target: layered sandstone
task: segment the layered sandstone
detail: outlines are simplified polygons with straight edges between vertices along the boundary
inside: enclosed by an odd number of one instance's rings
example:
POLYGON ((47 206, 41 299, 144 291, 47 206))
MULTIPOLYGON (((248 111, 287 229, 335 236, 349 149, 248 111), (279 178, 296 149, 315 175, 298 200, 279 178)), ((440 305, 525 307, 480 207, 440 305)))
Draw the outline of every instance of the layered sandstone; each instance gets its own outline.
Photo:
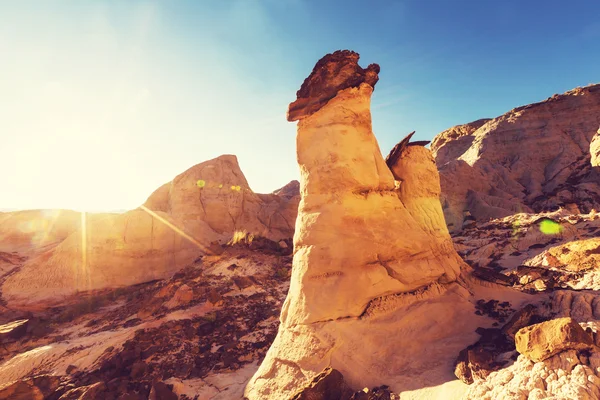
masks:
POLYGON ((596 158, 594 150, 598 146, 592 139, 598 130, 600 110, 600 84, 575 89, 542 102, 514 109, 500 117, 487 121, 478 121, 443 132, 434 139, 432 146, 440 172, 445 216, 451 230, 460 230, 467 214, 479 221, 502 217, 519 212, 531 212, 552 211, 559 207, 577 204, 581 212, 587 212, 600 206, 600 173, 594 165, 596 158))
MULTIPOLYGON (((395 391, 418 385, 410 376, 418 375, 439 364, 451 364, 449 348, 457 350, 472 338, 474 320, 456 325, 450 321, 465 321, 473 314, 468 292, 456 282, 463 264, 453 247, 445 225, 439 199, 439 180, 431 154, 423 146, 407 146, 395 154, 391 171, 383 159, 371 127, 370 100, 374 87, 364 81, 357 87, 343 88, 316 112, 299 118, 297 134, 297 157, 301 172, 301 199, 294 241, 295 249, 290 289, 282 310, 278 335, 258 371, 247 386, 246 396, 251 399, 285 399, 329 367, 341 372, 351 387, 358 388, 390 384, 395 391), (418 356, 426 347, 435 357, 425 358, 418 356), (434 321, 445 329, 426 329, 434 321), (432 344, 444 338, 444 349, 432 344)), ((327 64, 332 60, 329 54, 316 65, 327 64)), ((440 377, 431 373, 426 379, 435 380, 440 377)), ((318 82, 310 75, 307 82, 318 82)))

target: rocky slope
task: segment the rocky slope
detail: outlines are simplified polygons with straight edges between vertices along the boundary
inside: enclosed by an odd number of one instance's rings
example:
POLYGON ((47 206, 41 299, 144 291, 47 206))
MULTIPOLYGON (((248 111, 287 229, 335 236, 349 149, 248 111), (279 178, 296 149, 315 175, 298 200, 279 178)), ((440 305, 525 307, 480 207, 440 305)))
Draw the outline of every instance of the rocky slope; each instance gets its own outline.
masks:
POLYGON ((265 237, 278 241, 292 237, 299 198, 293 195, 259 194, 252 192, 234 156, 226 155, 194 166, 155 191, 141 208, 121 214, 92 214, 54 211, 50 212, 19 212, 3 214, 0 234, 12 260, 2 262, 4 273, 0 278, 2 298, 12 308, 36 308, 63 303, 79 292, 126 286, 166 278, 205 254, 213 254, 237 232, 265 237))
POLYGON ((444 131, 433 140, 431 147, 440 171, 445 216, 451 230, 460 230, 466 217, 471 216, 480 222, 521 212, 555 211, 560 206, 578 207, 580 212, 588 212, 593 208, 600 209, 600 171, 597 166, 597 139, 593 140, 600 125, 600 85, 591 85, 554 96, 542 102, 513 109, 500 117, 489 120, 481 120, 444 131))

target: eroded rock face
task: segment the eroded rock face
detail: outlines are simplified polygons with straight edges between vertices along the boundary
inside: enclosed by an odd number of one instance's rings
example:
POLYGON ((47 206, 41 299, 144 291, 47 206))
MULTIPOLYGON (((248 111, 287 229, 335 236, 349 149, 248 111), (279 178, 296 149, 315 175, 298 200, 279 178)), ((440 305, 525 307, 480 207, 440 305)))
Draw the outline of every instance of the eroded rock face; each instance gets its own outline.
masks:
POLYGON ((598 116, 600 112, 600 84, 578 88, 539 103, 517 108, 480 126, 481 121, 453 128, 438 135, 434 140, 432 146, 440 172, 445 216, 451 230, 460 230, 467 210, 477 221, 485 221, 491 218, 499 218, 520 212, 536 212, 557 210, 561 206, 576 204, 581 212, 587 212, 600 206, 600 177, 598 169, 593 167, 591 148, 590 144, 598 129, 598 116))
MULTIPOLYGON (((373 387, 388 383, 393 391, 410 383, 403 379, 431 367, 429 358, 416 360, 426 341, 431 344, 432 336, 449 335, 443 346, 460 350, 470 338, 455 333, 465 326, 445 325, 447 318, 462 319, 472 312, 467 291, 455 282, 463 264, 453 247, 443 221, 441 207, 436 197, 439 193, 439 182, 429 150, 418 146, 408 146, 397 154, 391 170, 385 163, 371 129, 370 100, 374 87, 364 82, 358 86, 344 89, 317 111, 298 122, 297 154, 301 172, 301 199, 294 241, 295 249, 290 289, 282 310, 279 333, 258 371, 247 386, 246 395, 249 399, 282 399, 291 397, 295 388, 303 387, 327 367, 339 370, 352 388, 373 387), (417 327, 430 322, 423 320, 422 315, 435 316, 436 322, 449 328, 442 333, 417 327)), ((452 356, 444 356, 435 363, 452 363, 452 356)))
POLYGON ((289 105, 287 117, 289 121, 296 121, 315 113, 342 90, 353 87, 357 87, 364 82, 373 88, 377 82, 380 69, 377 64, 371 64, 365 70, 358 65, 359 53, 347 50, 340 50, 330 54, 328 54, 318 61, 309 77, 305 80, 297 94, 297 100, 289 105))
POLYGON ((571 318, 568 317, 564 318, 559 318, 526 327, 519 330, 515 336, 515 340, 517 351, 535 362, 543 361, 561 352, 568 350, 582 350, 591 349, 594 345, 592 337, 584 331, 582 327, 571 318))

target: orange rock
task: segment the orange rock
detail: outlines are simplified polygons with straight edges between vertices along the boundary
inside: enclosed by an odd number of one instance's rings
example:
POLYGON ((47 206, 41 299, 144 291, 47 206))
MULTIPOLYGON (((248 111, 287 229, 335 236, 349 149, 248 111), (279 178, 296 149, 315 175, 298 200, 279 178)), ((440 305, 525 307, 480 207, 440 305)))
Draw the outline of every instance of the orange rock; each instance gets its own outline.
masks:
POLYGON ((515 342, 517 351, 535 362, 543 361, 557 354, 570 349, 578 350, 591 349, 594 347, 594 342, 590 335, 584 331, 582 327, 571 318, 569 317, 555 319, 526 327, 519 330, 515 336, 515 342))

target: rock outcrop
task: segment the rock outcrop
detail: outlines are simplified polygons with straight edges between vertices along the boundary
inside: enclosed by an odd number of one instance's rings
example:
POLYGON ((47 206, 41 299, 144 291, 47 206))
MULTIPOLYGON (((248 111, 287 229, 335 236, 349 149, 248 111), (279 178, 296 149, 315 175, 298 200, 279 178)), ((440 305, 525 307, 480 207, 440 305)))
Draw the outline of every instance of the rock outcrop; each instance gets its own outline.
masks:
POLYGON ((433 140, 432 147, 440 172, 445 216, 451 230, 461 230, 467 213, 479 221, 503 217, 520 212, 534 212, 551 211, 576 204, 581 212, 589 212, 592 208, 600 208, 600 170, 593 166, 597 159, 594 151, 598 146, 593 138, 600 123, 600 85, 591 85, 554 96, 545 101, 514 109, 500 117, 487 121, 483 120, 444 131, 433 140))
POLYGON ((273 194, 257 194, 252 191, 239 167, 235 156, 226 155, 194 166, 155 191, 141 208, 121 214, 93 214, 66 212, 65 216, 61 214, 43 214, 32 222, 44 222, 36 229, 22 233, 28 226, 19 213, 3 214, 2 232, 13 243, 22 244, 21 248, 29 258, 18 264, 11 264, 7 271, 18 270, 8 277, 2 285, 2 297, 11 307, 26 308, 56 304, 77 293, 108 288, 127 286, 168 277, 201 256, 219 250, 219 245, 228 242, 236 232, 278 241, 291 238, 293 234, 299 196, 280 196, 273 194), (32 239, 43 251, 30 253, 32 239), (53 218, 62 223, 52 225, 53 218))
MULTIPOLYGON (((304 387, 321 372, 330 367, 340 372, 352 388, 372 387, 388 384, 394 392, 415 385, 414 376, 441 364, 447 365, 450 375, 452 358, 441 354, 451 348, 457 351, 473 339, 473 334, 457 334, 457 330, 474 332, 472 306, 467 300, 469 292, 456 283, 463 263, 453 248, 438 199, 439 183, 433 160, 428 150, 420 146, 408 146, 396 155, 391 169, 386 165, 371 129, 370 99, 374 86, 362 81, 358 86, 344 88, 314 113, 298 115, 297 154, 301 172, 301 199, 294 241, 295 248, 290 289, 281 313, 279 332, 265 359, 247 387, 246 396, 250 399, 288 399, 298 387, 304 387), (424 350, 425 342, 431 357, 424 358, 417 355, 424 350), (443 340, 444 351, 434 344, 443 340), (465 321, 464 325, 450 323, 457 320, 465 321), (432 324, 445 328, 431 330, 432 324)), ((336 56, 329 55, 319 61, 308 80, 308 93, 312 83, 330 86, 314 76, 320 65, 330 65, 331 72, 340 70, 336 56)), ((423 379, 435 380, 436 373, 423 379)))

